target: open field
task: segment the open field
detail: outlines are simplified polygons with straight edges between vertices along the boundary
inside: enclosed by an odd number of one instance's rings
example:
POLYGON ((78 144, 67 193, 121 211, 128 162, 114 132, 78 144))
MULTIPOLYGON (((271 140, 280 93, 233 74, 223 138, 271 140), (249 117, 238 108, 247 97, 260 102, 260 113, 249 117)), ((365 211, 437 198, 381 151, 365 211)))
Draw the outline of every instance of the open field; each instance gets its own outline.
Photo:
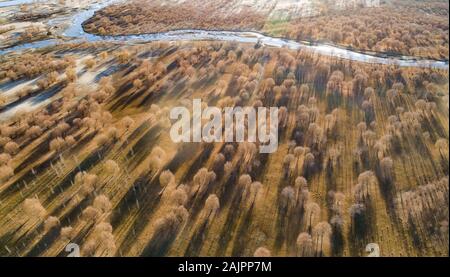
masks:
POLYGON ((0 56, 0 256, 66 256, 65 247, 70 241, 79 244, 84 256, 366 256, 366 244, 378 243, 382 256, 448 256, 448 230, 449 118, 448 71, 428 68, 410 68, 357 62, 322 56, 309 52, 234 43, 210 42, 159 42, 130 45, 103 42, 65 44, 20 55, 0 56), (200 98, 206 106, 229 107, 238 106, 279 107, 279 148, 274 154, 259 154, 256 143, 174 143, 169 136, 171 107, 182 106, 192 109, 193 98, 200 98))

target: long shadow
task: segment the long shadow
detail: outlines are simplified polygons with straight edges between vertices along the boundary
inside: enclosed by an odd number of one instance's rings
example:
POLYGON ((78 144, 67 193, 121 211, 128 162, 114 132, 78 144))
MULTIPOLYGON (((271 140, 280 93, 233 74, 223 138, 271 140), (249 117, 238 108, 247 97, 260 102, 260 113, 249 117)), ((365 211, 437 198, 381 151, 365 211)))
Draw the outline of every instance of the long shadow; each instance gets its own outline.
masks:
MULTIPOLYGON (((34 148, 28 157, 21 162, 17 167, 15 170, 16 173, 20 172, 23 169, 29 165, 32 164, 42 157, 43 154, 48 152, 49 150, 49 143, 48 138, 46 138, 39 144, 34 148)), ((76 150, 78 150, 80 146, 84 146, 85 143, 93 138, 93 135, 89 135, 84 138, 84 139, 80 141, 80 137, 76 138, 77 142, 75 146, 73 146, 71 151, 76 153, 76 150)), ((66 122, 70 123, 76 115, 75 115, 68 117, 61 120, 61 122, 66 122)), ((70 133, 65 134, 69 136, 70 133)), ((95 131, 94 136, 96 133, 95 131)))
POLYGON ((240 207, 241 195, 240 193, 236 193, 233 198, 230 207, 228 214, 220 234, 220 238, 218 247, 216 251, 215 256, 224 256, 225 253, 228 246, 231 241, 233 233, 236 228, 236 223, 240 217, 241 211, 240 207))
POLYGON ((276 233, 274 247, 275 251, 279 251, 281 248, 286 239, 286 230, 288 222, 287 218, 287 211, 282 211, 278 209, 276 221, 276 233))
POLYGON ((151 127, 151 123, 147 120, 145 120, 140 126, 135 129, 134 130, 128 137, 124 143, 118 148, 121 150, 122 150, 129 146, 130 141, 134 141, 136 139, 140 136, 143 135, 144 131, 151 127))
POLYGON ((337 228, 333 228, 331 240, 332 242, 331 248, 332 246, 332 256, 335 257, 340 257, 343 255, 344 243, 344 237, 342 233, 342 230, 337 228))
MULTIPOLYGON (((5 91, 9 90, 28 81, 30 80, 26 78, 21 78, 21 79, 13 81, 11 81, 0 84, 0 89, 2 92, 5 91)), ((1 96, 1 92, 0 94, 1 96)))
POLYGON ((201 195, 197 193, 194 195, 192 200, 188 202, 187 207, 189 211, 189 217, 186 226, 189 227, 193 224, 200 213, 207 198, 212 191, 216 184, 216 180, 210 184, 208 186, 207 190, 203 192, 202 193, 201 195))
MULTIPOLYGON (((27 246, 31 244, 31 243, 39 234, 39 232, 41 232, 43 228, 44 223, 40 223, 35 229, 28 230, 21 235, 13 242, 15 246, 19 253, 23 251, 27 246)), ((23 227, 27 224, 25 223, 24 223, 16 230, 20 232, 20 229, 25 228, 23 227)))
POLYGON ((410 215, 409 217, 408 215, 408 227, 409 225, 408 232, 410 236, 411 236, 414 247, 420 252, 422 252, 422 250, 424 247, 423 243, 419 234, 420 233, 420 229, 416 224, 410 215))
POLYGON ((48 152, 49 150, 49 143, 47 139, 45 139, 38 145, 33 149, 29 156, 25 159, 16 167, 15 172, 18 173, 29 165, 32 164, 42 157, 43 154, 48 152))
POLYGON ((177 83, 172 91, 171 95, 177 99, 184 95, 184 93, 186 86, 187 81, 184 78, 183 80, 177 83))
POLYGON ((137 105, 140 108, 148 107, 153 103, 154 103, 166 93, 164 93, 165 91, 161 88, 158 88, 150 90, 149 91, 147 94, 137 105))
MULTIPOLYGON (((92 221, 85 226, 83 228, 74 238, 69 241, 72 243, 76 243, 74 244, 82 245, 86 238, 89 232, 92 228, 94 224, 92 221)), ((64 247, 56 256, 59 257, 67 257, 68 253, 66 251, 64 247)))
POLYGON ((94 80, 97 84, 102 78, 107 77, 119 71, 124 69, 124 65, 112 65, 103 71, 97 74, 94 79, 94 80))
POLYGON ((143 52, 138 55, 138 58, 142 59, 158 57, 162 55, 161 54, 164 52, 160 49, 155 49, 157 50, 151 50, 143 52))
POLYGON ((52 162, 56 159, 55 155, 54 155, 42 163, 32 169, 28 171, 17 180, 2 191, 0 193, 0 199, 6 199, 13 194, 16 193, 25 187, 27 183, 29 183, 33 181, 36 177, 38 175, 49 167, 52 162))
POLYGON ((206 144, 205 144, 203 148, 201 153, 197 156, 193 163, 190 167, 185 175, 181 178, 180 182, 182 183, 186 183, 190 181, 198 171, 200 169, 201 169, 204 163, 211 155, 211 153, 214 148, 214 144, 210 143, 206 144))
POLYGON ((70 151, 72 153, 79 153, 79 151, 83 148, 97 135, 98 131, 96 130, 86 135, 82 135, 76 139, 77 141, 77 142, 72 148, 70 151))
POLYGON ((204 240, 210 228, 209 227, 208 220, 204 220, 200 227, 195 230, 193 235, 189 241, 188 247, 187 248, 184 254, 185 257, 196 257, 198 256, 202 246, 204 240))
POLYGON ((128 75, 135 70, 138 66, 135 64, 134 64, 130 66, 129 67, 129 63, 128 65, 124 65, 124 66, 128 66, 127 68, 122 75, 122 77, 124 77, 128 75))
POLYGON ((156 208, 159 204, 161 195, 160 197, 159 192, 163 189, 159 186, 153 185, 154 186, 149 186, 149 190, 147 192, 148 198, 144 201, 140 201, 145 203, 143 207, 139 210, 138 214, 132 224, 133 224, 132 228, 128 231, 122 244, 120 247, 120 250, 125 253, 130 249, 135 240, 142 232, 147 225, 149 218, 153 215, 156 210, 156 208))
MULTIPOLYGON (((91 196, 83 199, 79 204, 68 211, 67 213, 60 217, 60 222, 62 226, 65 226, 70 225, 78 219, 82 213, 85 208, 89 206, 89 205, 92 201, 93 196, 91 196)), ((67 203, 69 202, 68 200, 67 203)))
POLYGON ((109 109, 112 111, 114 111, 118 109, 122 106, 122 99, 126 98, 127 97, 121 95, 124 94, 132 88, 133 86, 132 82, 127 82, 117 89, 113 97, 111 97, 112 100, 116 100, 114 101, 110 101, 111 104, 109 109))
POLYGON ((66 189, 71 186, 72 181, 77 173, 81 171, 87 171, 94 166, 99 163, 110 150, 113 147, 110 145, 105 145, 98 150, 93 152, 89 155, 75 168, 54 188, 53 193, 47 198, 46 202, 48 201, 50 202, 63 192, 66 189))
POLYGON ((252 218, 254 209, 254 205, 253 203, 249 210, 246 211, 236 232, 236 237, 233 244, 232 252, 232 256, 235 257, 239 257, 244 255, 245 248, 249 240, 251 239, 249 230, 252 223, 252 218))
POLYGON ((15 253, 9 253, 6 247, 12 252, 14 251, 13 246, 11 243, 8 247, 8 243, 14 242, 13 241, 14 236, 16 233, 20 228, 21 227, 18 227, 14 230, 8 231, 7 233, 3 234, 0 238, 0 245, 4 246, 2 247, 0 247, 0 256, 3 257, 10 256, 14 256, 17 254, 15 253))
MULTIPOLYGON (((129 107, 135 101, 147 92, 149 91, 150 86, 146 81, 143 86, 139 89, 135 91, 131 94, 126 96, 127 97, 121 97, 123 98, 117 100, 116 105, 116 106, 122 110, 125 108, 129 107)), ((150 93, 151 95, 151 90, 150 93)))
POLYGON ((13 108, 19 105, 23 102, 27 100, 30 100, 31 104, 34 105, 39 103, 45 100, 50 98, 55 95, 59 92, 65 87, 65 83, 59 83, 45 90, 39 90, 21 98, 17 99, 17 100, 10 103, 1 107, 0 108, 0 113, 1 113, 8 110, 13 108))
POLYGON ((55 242, 59 235, 60 231, 58 227, 54 227, 46 233, 39 241, 36 245, 34 245, 32 249, 24 256, 28 257, 38 257, 44 251, 54 242, 55 242))
POLYGON ((133 185, 129 188, 125 194, 120 200, 116 207, 115 206, 115 211, 111 217, 111 225, 115 228, 121 224, 126 219, 126 215, 136 206, 136 201, 143 192, 144 188, 148 183, 148 175, 138 176, 133 185))
POLYGON ((366 203, 366 209, 363 213, 355 215, 352 219, 350 230, 349 228, 348 236, 353 239, 349 245, 350 251, 350 255, 355 257, 356 256, 360 256, 366 245, 370 243, 370 239, 373 233, 373 227, 376 223, 375 218, 375 214, 369 200, 369 203, 366 203))
POLYGON ((146 246, 140 256, 147 257, 161 257, 165 256, 176 237, 178 233, 180 226, 164 226, 163 228, 159 228, 152 237, 148 244, 146 246))
POLYGON ((297 237, 300 232, 301 228, 301 226, 304 226, 304 211, 302 207, 296 207, 290 214, 288 217, 288 220, 286 228, 287 233, 285 235, 286 243, 288 251, 289 254, 295 255, 296 251, 296 241, 297 237))
POLYGON ((124 82, 116 91, 114 94, 114 98, 113 96, 112 99, 118 99, 125 93, 130 90, 133 86, 132 82, 124 82))
POLYGON ((148 130, 132 147, 129 151, 126 156, 130 161, 129 167, 132 169, 139 165, 151 152, 156 144, 159 137, 161 133, 161 128, 157 125, 148 130))
POLYGON ((179 148, 173 159, 172 159, 166 167, 166 169, 172 171, 170 172, 175 172, 180 166, 190 160, 193 155, 194 157, 196 150, 196 145, 198 144, 192 143, 183 143, 179 148))
POLYGON ((225 180, 225 182, 221 189, 218 193, 218 196, 221 204, 224 206, 231 200, 233 189, 238 181, 238 174, 237 169, 234 169, 227 180, 225 180))

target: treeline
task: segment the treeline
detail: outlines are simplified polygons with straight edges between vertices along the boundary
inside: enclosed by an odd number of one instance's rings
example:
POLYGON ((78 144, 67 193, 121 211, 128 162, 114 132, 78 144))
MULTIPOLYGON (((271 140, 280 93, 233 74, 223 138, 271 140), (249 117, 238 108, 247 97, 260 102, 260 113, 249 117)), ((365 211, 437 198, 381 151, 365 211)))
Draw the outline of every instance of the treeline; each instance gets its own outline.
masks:
POLYGON ((408 0, 400 5, 387 5, 380 7, 334 12, 318 17, 297 19, 289 23, 285 34, 289 37, 299 40, 318 40, 327 41, 361 50, 365 50, 415 56, 419 57, 449 60, 448 3, 437 2, 428 2, 420 4, 408 0), (435 4, 442 13, 436 13, 434 8, 435 4))

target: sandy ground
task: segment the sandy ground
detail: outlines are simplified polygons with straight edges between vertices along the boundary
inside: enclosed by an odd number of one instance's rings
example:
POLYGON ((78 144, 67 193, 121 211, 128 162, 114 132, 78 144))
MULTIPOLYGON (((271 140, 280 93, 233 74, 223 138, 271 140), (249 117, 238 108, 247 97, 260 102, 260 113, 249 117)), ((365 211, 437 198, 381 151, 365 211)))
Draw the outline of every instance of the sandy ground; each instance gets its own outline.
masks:
POLYGON ((8 40, 12 40, 13 38, 14 37, 25 32, 28 28, 35 28, 39 30, 41 32, 45 32, 47 29, 45 24, 41 22, 13 22, 15 23, 11 23, 0 26, 0 30, 6 30, 6 32, 0 32, 0 47, 4 47, 4 44, 8 44, 8 40))
POLYGON ((27 4, 2 7, 0 5, 0 28, 4 26, 10 21, 12 17, 22 13, 27 13, 31 12, 34 14, 39 14, 58 11, 58 13, 51 15, 47 18, 43 18, 38 20, 38 22, 46 23, 55 19, 62 16, 66 16, 77 10, 81 9, 85 9, 92 5, 104 2, 104 0, 67 0, 59 1, 55 0, 45 1, 45 3, 39 2, 34 2, 33 0, 29 0, 27 4))
MULTIPOLYGON (((94 56, 90 55, 84 55, 86 56, 77 57, 76 62, 76 71, 79 76, 75 83, 76 87, 86 87, 86 92, 93 91, 97 88, 97 84, 94 82, 96 75, 98 71, 102 71, 106 69, 106 67, 99 68, 95 71, 84 71, 84 61, 94 56)), ((33 111, 52 102, 55 99, 60 97, 59 92, 56 95, 43 101, 36 103, 34 97, 29 98, 18 105, 0 114, 0 121, 6 120, 18 113, 29 112, 33 111)), ((3 97, 13 98, 21 89, 28 87, 34 90, 38 88, 35 82, 38 78, 20 84, 6 91, 0 92, 3 97)), ((61 74, 58 79, 58 81, 64 80, 66 78, 65 74, 61 74)))
MULTIPOLYGON (((19 43, 22 43, 20 35, 24 33, 28 27, 36 27, 39 31, 31 41, 46 39, 50 36, 60 36, 64 28, 70 24, 71 15, 77 11, 85 9, 94 4, 103 2, 103 0, 67 0, 63 1, 55 0, 45 1, 37 0, 23 0, 21 5, 3 6, 0 5, 0 48, 10 47, 19 43), (35 14, 50 14, 39 19, 27 21, 15 21, 14 17, 30 13, 35 14)), ((10 1, 2 1, 5 3, 10 1)))

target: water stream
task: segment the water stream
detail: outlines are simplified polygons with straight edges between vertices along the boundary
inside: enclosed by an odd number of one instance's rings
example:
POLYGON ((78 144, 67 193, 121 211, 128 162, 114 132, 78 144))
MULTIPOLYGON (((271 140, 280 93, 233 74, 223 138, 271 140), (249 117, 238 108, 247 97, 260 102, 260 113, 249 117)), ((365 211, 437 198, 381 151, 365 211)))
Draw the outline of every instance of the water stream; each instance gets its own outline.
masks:
MULTIPOLYGON (((99 41, 115 41, 135 43, 139 42, 162 41, 186 41, 203 40, 228 41, 246 43, 260 43, 261 45, 273 47, 283 47, 294 50, 304 49, 309 50, 322 55, 332 56, 359 62, 383 64, 395 64, 402 67, 424 67, 448 69, 448 62, 432 60, 417 59, 413 57, 390 57, 373 55, 350 50, 335 46, 324 44, 309 44, 286 39, 270 37, 256 32, 224 31, 196 30, 179 30, 160 33, 132 35, 106 36, 102 36, 86 33, 82 27, 82 23, 91 17, 98 10, 104 7, 120 0, 108 0, 101 3, 92 4, 87 10, 81 10, 72 17, 70 26, 63 31, 63 36, 70 38, 74 41, 80 40, 92 42, 99 41)), ((40 41, 23 44, 2 50, 0 50, 0 55, 14 51, 40 48, 54 45, 59 42, 54 39, 49 39, 40 41)), ((0 2, 0 7, 8 5, 7 3, 24 3, 31 2, 34 0, 17 0, 11 1, 0 2)))

